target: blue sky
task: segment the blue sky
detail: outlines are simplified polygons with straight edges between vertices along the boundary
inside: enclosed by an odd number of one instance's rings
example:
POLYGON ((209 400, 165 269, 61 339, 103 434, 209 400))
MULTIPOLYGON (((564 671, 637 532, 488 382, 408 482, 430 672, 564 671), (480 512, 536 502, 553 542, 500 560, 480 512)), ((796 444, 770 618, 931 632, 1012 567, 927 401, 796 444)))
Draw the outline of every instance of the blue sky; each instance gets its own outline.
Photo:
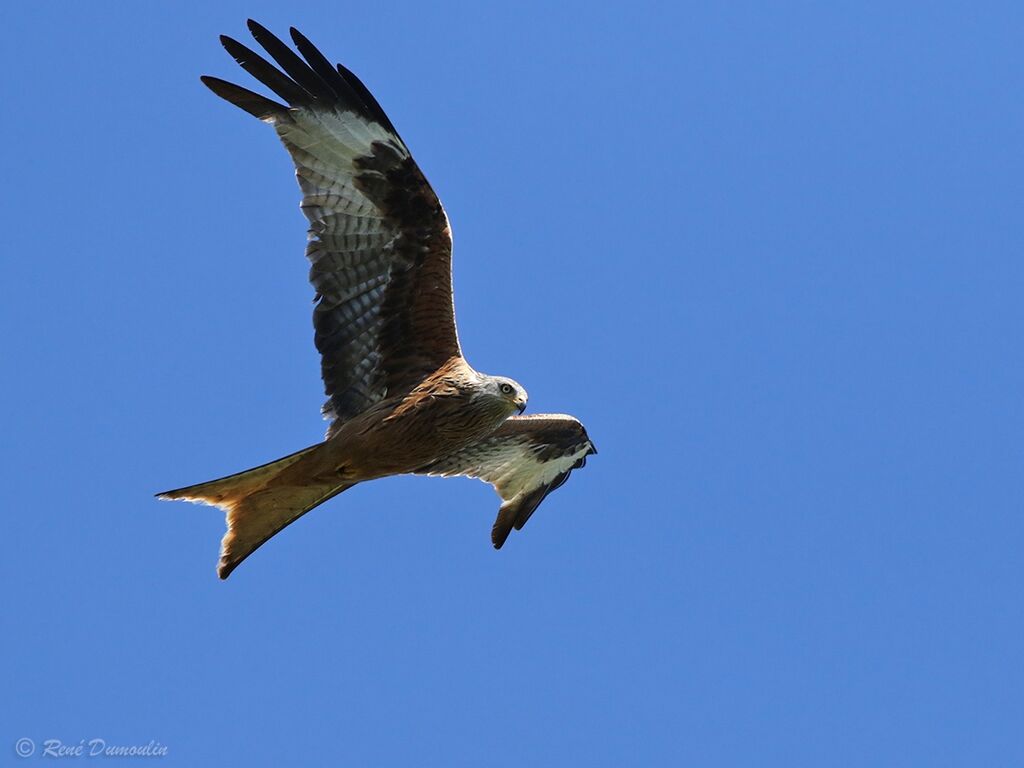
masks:
POLYGON ((462 765, 971 766, 1024 764, 1022 407, 1024 63, 1019 3, 559 4, 288 4, 250 2, 20 5, 5 12, 3 103, 3 425, 5 668, 0 754, 14 763, 16 739, 167 744, 166 765, 462 765), (203 72, 249 83, 216 41, 221 32, 243 39, 248 15, 283 35, 292 23, 363 78, 387 110, 445 203, 454 228, 456 305, 464 351, 478 370, 515 377, 531 391, 531 411, 566 411, 581 417, 600 450, 498 553, 488 543, 497 497, 478 481, 398 478, 358 487, 294 524, 221 584, 213 571, 224 521, 215 509, 154 501, 151 493, 242 469, 318 441, 324 429, 298 198, 288 159, 269 129, 204 90, 203 72))

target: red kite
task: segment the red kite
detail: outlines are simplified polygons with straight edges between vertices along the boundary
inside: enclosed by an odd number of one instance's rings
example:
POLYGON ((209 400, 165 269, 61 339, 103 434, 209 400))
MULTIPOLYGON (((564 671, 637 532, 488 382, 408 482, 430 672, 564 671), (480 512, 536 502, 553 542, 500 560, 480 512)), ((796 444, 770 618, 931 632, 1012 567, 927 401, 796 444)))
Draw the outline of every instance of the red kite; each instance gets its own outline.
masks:
POLYGON ((294 163, 309 228, 306 254, 311 264, 310 279, 317 293, 313 321, 327 399, 322 412, 331 422, 324 441, 271 463, 220 479, 158 494, 160 498, 203 502, 224 509, 228 521, 217 572, 222 579, 267 540, 308 511, 362 481, 402 474, 476 477, 494 486, 503 501, 492 530, 492 544, 500 549, 512 529, 520 530, 544 498, 596 451, 580 421, 568 415, 522 416, 528 393, 513 379, 477 373, 462 356, 455 325, 451 275, 452 234, 443 207, 385 113, 364 85, 342 65, 333 66, 302 34, 291 28, 291 37, 303 58, 251 19, 248 28, 281 69, 235 40, 222 36, 221 43, 243 68, 283 100, 288 106, 222 80, 204 75, 201 80, 219 96, 274 127, 294 163))

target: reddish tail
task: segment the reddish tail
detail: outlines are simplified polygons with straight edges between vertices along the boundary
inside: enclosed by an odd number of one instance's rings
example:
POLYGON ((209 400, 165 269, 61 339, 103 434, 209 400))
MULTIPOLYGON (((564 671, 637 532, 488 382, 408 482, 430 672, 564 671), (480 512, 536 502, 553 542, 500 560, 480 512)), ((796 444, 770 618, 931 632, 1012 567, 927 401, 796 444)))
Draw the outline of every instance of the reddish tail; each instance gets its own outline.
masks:
POLYGON ((225 510, 228 529, 222 541, 218 573, 220 579, 226 579, 241 562, 264 543, 288 525, 323 502, 351 487, 354 483, 303 481, 302 466, 304 459, 310 458, 322 443, 269 463, 222 478, 158 494, 160 499, 185 500, 215 506, 225 510))

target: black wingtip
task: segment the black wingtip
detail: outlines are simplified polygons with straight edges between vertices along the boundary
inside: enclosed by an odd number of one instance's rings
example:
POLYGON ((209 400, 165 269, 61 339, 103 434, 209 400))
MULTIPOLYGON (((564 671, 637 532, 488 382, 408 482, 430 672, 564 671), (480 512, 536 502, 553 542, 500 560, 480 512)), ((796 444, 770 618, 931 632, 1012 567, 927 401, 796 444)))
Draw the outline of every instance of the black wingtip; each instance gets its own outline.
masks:
MULTIPOLYGON (((317 107, 321 105, 333 105, 356 112, 368 120, 379 123, 401 143, 401 138, 377 101, 361 81, 350 70, 339 64, 333 64, 295 27, 289 28, 291 38, 299 52, 300 56, 261 24, 250 17, 246 22, 247 27, 255 40, 278 65, 280 70, 254 50, 227 35, 219 35, 220 43, 242 68, 281 98, 289 107, 317 107)), ((221 96, 254 114, 253 109, 268 110, 268 104, 258 104, 248 96, 241 99, 250 105, 245 106, 237 101, 238 94, 233 92, 231 97, 218 92, 221 96)))
POLYGON ((368 116, 383 126, 401 141, 401 137, 374 96, 351 70, 339 63, 334 66, 338 73, 366 106, 368 110, 368 116))
POLYGON ((500 520, 492 527, 492 545, 495 550, 500 550, 507 539, 512 529, 510 522, 499 525, 500 520))
POLYGON ((249 29, 256 42, 260 44, 281 68, 285 74, 301 87, 312 99, 329 103, 337 98, 336 92, 310 64, 299 56, 275 35, 262 25, 250 19, 247 23, 249 29))
POLYGON ((221 44, 231 57, 244 68, 253 61, 260 58, 254 51, 244 44, 227 35, 220 35, 219 38, 221 44))
MULTIPOLYGON (((303 48, 315 50, 319 55, 319 51, 302 32, 295 27, 289 27, 289 34, 292 41, 304 56, 306 53, 303 48)), ((327 61, 325 57, 323 61, 327 61)))
POLYGON ((290 27, 289 31, 291 40, 306 62, 319 77, 336 98, 343 102, 351 102, 364 113, 368 113, 368 108, 359 96, 315 45, 295 27, 290 27))
POLYGON ((287 113, 287 107, 261 95, 218 78, 206 75, 202 75, 200 79, 202 83, 218 96, 262 120, 281 117, 287 113))
POLYGON ((258 22, 250 18, 246 22, 246 26, 255 39, 259 42, 261 37, 275 37, 268 29, 258 22))
POLYGON ((228 562, 222 561, 218 562, 217 571, 218 578, 223 581, 228 579, 231 574, 240 563, 242 561, 228 562))
MULTIPOLYGON (((276 68, 256 52, 229 36, 221 35, 220 40, 225 49, 241 67, 292 106, 309 106, 314 98, 298 83, 276 68)), ((267 44, 273 46, 273 42, 269 42, 273 35, 256 38, 265 48, 267 44)))

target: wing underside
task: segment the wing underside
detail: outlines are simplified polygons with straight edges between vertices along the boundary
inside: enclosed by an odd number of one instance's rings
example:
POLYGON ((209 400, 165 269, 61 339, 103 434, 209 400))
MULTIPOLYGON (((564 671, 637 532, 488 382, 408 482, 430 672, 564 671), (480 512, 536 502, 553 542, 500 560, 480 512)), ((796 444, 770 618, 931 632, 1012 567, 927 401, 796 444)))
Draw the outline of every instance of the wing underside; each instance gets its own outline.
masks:
POLYGON ((417 474, 448 476, 465 476, 478 478, 492 485, 503 500, 492 530, 492 543, 496 549, 501 549, 512 529, 520 530, 545 498, 567 481, 572 471, 584 466, 588 455, 595 454, 596 450, 581 423, 572 416, 542 414, 538 415, 510 417, 497 431, 475 444, 422 468, 417 474))
POLYGON ((311 264, 310 280, 316 292, 313 322, 327 400, 322 411, 335 427, 385 397, 407 391, 448 360, 461 355, 455 325, 451 283, 451 237, 447 218, 437 197, 379 104, 356 76, 340 65, 334 66, 302 35, 292 28, 291 36, 302 58, 259 24, 249 21, 249 30, 278 66, 231 38, 220 38, 238 64, 286 103, 284 104, 217 78, 203 77, 203 82, 221 97, 273 126, 293 161, 302 195, 301 209, 309 221, 307 256, 311 264))

